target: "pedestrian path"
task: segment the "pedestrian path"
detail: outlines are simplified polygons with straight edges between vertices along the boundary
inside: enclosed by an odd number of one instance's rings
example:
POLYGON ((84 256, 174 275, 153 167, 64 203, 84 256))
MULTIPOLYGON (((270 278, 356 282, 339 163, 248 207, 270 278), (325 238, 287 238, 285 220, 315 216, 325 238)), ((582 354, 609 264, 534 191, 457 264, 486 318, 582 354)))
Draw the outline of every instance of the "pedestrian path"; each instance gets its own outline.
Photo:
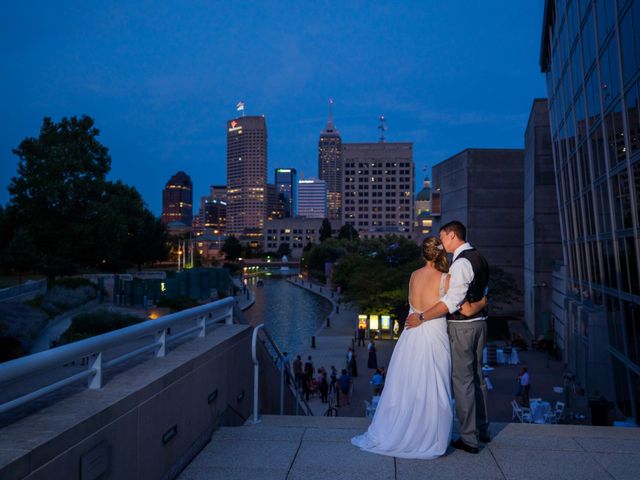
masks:
MULTIPOLYGON (((341 302, 341 297, 323 285, 293 277, 289 282, 298 287, 306 289, 331 301, 334 307, 330 316, 329 327, 325 325, 318 330, 315 339, 315 349, 310 344, 306 351, 300 353, 304 363, 310 355, 315 368, 323 367, 329 372, 332 365, 336 367, 339 373, 346 365, 346 357, 348 349, 355 343, 355 336, 358 312, 353 306, 341 302)), ((365 400, 370 400, 374 391, 369 381, 376 371, 367 367, 368 351, 366 346, 355 346, 355 351, 358 376, 353 379, 353 393, 349 405, 341 405, 337 412, 339 416, 352 416, 361 417, 365 416, 365 400)), ((389 340, 380 340, 376 342, 378 366, 387 366, 396 342, 389 340)), ((322 403, 319 396, 310 398, 309 404, 315 416, 324 415, 327 411, 329 405, 322 403)), ((296 355, 290 355, 292 362, 296 355)))

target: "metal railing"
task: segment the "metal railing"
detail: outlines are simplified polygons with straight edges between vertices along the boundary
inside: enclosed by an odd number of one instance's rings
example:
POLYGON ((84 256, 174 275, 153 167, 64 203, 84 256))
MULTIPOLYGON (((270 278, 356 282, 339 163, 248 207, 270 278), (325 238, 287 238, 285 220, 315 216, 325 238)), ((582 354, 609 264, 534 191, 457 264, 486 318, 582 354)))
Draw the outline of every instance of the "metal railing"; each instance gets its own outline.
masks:
POLYGON ((17 397, 0 405, 0 414, 83 379, 88 379, 88 388, 99 389, 103 384, 103 371, 144 353, 154 351, 157 358, 167 355, 167 346, 194 333, 197 338, 205 337, 209 325, 221 322, 232 325, 234 298, 227 298, 113 331, 69 344, 0 364, 0 384, 57 368, 81 358, 90 360, 86 369, 17 397), (151 335, 152 340, 139 347, 108 359, 104 359, 104 352, 151 335), (168 335, 168 329, 193 321, 194 325, 168 335))
POLYGON ((285 387, 290 389, 295 397, 295 414, 298 415, 300 406, 302 406, 303 414, 309 416, 313 416, 313 412, 304 398, 300 388, 297 384, 293 375, 288 361, 273 339, 269 334, 265 328, 265 323, 255 326, 252 339, 252 358, 254 366, 254 398, 252 420, 254 424, 259 422, 258 410, 259 406, 259 362, 257 356, 257 343, 259 336, 262 343, 274 361, 280 373, 279 386, 279 414, 284 416, 284 401, 285 387))
POLYGON ((14 286, 0 289, 0 302, 12 299, 12 298, 27 294, 27 293, 38 292, 38 291, 42 294, 46 293, 47 287, 47 281, 43 279, 43 280, 32 281, 28 281, 19 285, 14 286))

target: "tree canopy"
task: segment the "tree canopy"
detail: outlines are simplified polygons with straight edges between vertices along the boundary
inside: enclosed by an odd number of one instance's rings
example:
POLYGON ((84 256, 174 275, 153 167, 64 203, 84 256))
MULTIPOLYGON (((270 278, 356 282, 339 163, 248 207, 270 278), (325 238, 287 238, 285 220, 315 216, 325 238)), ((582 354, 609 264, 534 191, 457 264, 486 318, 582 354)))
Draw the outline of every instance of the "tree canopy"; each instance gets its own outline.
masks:
POLYGON ((323 242, 328 239, 331 238, 332 232, 332 227, 330 222, 328 218, 324 218, 322 222, 321 226, 319 230, 319 238, 320 242, 323 242))
POLYGON ((148 209, 137 190, 120 182, 112 182, 105 180, 112 164, 108 149, 98 141, 99 131, 90 117, 84 116, 78 118, 74 116, 55 122, 49 117, 44 118, 39 137, 26 137, 13 152, 19 159, 16 176, 12 178, 9 187, 10 199, 3 218, 6 230, 0 241, 4 269, 12 270, 27 270, 42 271, 50 276, 71 273, 77 269, 122 268, 130 264, 139 265, 166 258, 166 236, 164 228, 148 209))
POLYGON ((221 249, 221 251, 225 254, 225 258, 228 260, 233 261, 241 257, 242 251, 242 246, 239 240, 235 236, 231 235, 232 236, 227 237, 221 249))

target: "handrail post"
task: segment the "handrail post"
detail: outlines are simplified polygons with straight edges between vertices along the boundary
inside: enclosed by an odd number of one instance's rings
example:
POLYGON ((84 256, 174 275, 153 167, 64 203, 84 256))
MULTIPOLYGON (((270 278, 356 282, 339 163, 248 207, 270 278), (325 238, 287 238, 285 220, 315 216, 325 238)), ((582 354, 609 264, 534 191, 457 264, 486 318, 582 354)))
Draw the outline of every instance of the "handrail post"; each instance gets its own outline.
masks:
POLYGON ((280 358, 280 415, 284 415, 284 387, 285 371, 285 367, 284 360, 280 358))
POLYGON ((198 337, 200 338, 204 338, 206 334, 206 316, 202 316, 198 317, 197 321, 197 325, 200 327, 200 331, 198 333, 198 337))
POLYGON ((260 421, 258 417, 259 399, 259 363, 257 357, 257 337, 259 329, 264 328, 264 323, 259 325, 254 328, 252 336, 252 357, 254 368, 254 387, 253 410, 253 416, 252 423, 255 424, 259 423, 260 421))
POLYGON ((98 389, 102 388, 102 352, 99 352, 93 361, 88 368, 95 371, 93 378, 90 378, 88 388, 93 389, 98 389))
POLYGON ((230 325, 233 324, 233 305, 230 305, 227 310, 227 314, 225 317, 225 323, 226 325, 230 325))
POLYGON ((161 332, 157 332, 156 335, 156 343, 158 344, 158 348, 156 352, 156 357, 164 357, 166 354, 166 334, 167 330, 163 329, 161 332))

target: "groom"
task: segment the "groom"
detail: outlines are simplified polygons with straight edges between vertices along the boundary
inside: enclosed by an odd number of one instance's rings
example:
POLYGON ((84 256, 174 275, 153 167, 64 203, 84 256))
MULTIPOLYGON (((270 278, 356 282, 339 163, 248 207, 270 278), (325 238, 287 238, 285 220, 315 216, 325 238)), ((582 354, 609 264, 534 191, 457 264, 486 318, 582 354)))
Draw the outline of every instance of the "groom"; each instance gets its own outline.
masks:
POLYGON ((466 240, 466 228, 460 221, 451 221, 440 228, 440 239, 446 251, 453 254, 452 262, 449 272, 451 276, 449 289, 446 295, 434 306, 421 314, 411 314, 407 319, 407 326, 412 327, 418 326, 423 322, 447 315, 452 359, 452 380, 453 394, 456 401, 456 413, 460 422, 461 437, 450 444, 454 447, 475 454, 479 453, 478 439, 485 443, 490 442, 489 425, 487 410, 487 390, 482 371, 482 354, 487 338, 487 312, 486 308, 472 317, 466 317, 458 311, 460 307, 466 300, 472 303, 482 299, 489 279, 489 269, 486 261, 466 240))

